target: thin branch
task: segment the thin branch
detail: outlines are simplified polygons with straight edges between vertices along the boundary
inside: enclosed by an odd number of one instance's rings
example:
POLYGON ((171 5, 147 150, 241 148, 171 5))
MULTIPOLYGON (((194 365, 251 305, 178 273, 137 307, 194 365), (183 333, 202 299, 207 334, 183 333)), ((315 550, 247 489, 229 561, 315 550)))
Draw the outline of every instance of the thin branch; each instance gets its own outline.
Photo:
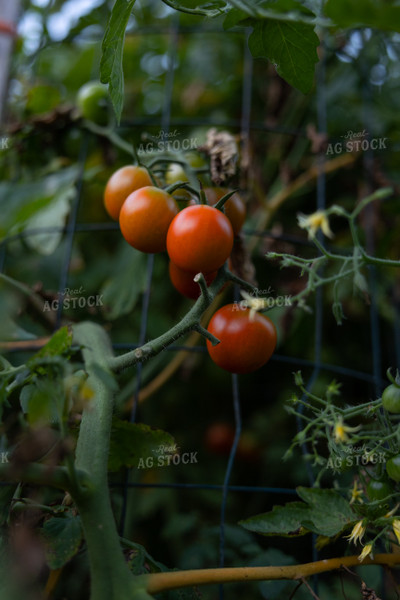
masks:
POLYGON ((320 599, 317 595, 312 589, 310 585, 309 585, 307 581, 303 576, 301 579, 304 584, 307 588, 308 590, 315 600, 320 600, 320 599))
MULTIPOLYGON (((352 566, 361 565, 357 555, 334 558, 299 565, 255 567, 221 568, 166 572, 150 574, 145 576, 148 594, 155 594, 163 591, 186 587, 209 584, 215 584, 252 581, 281 580, 302 580, 313 575, 340 569, 345 566, 352 566)), ((377 554, 373 559, 367 557, 363 560, 362 565, 386 565, 391 566, 400 565, 400 554, 377 554)))

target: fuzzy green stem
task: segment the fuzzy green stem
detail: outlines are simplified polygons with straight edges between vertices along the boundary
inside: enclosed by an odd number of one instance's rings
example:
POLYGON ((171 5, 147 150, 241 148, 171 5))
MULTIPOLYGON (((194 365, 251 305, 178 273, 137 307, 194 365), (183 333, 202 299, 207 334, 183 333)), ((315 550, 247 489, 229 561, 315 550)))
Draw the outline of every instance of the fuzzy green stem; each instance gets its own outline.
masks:
POLYGON ((201 293, 207 300, 209 302, 211 301, 210 292, 209 294, 207 283, 203 274, 202 272, 196 274, 193 280, 199 285, 201 293))
POLYGON ((132 157, 132 145, 127 142, 116 133, 112 128, 100 126, 89 120, 83 121, 83 126, 90 131, 95 134, 106 138, 115 146, 122 150, 128 154, 132 157))
POLYGON ((94 392, 93 401, 84 409, 76 451, 75 467, 89 473, 93 487, 84 493, 80 492, 73 495, 82 521, 88 552, 91 575, 91 591, 90 600, 132 600, 135 582, 125 562, 120 543, 109 496, 107 472, 110 436, 113 410, 113 379, 108 366, 112 351, 108 336, 101 327, 93 323, 84 322, 74 327, 74 342, 83 346, 82 353, 88 375, 87 384, 94 392))

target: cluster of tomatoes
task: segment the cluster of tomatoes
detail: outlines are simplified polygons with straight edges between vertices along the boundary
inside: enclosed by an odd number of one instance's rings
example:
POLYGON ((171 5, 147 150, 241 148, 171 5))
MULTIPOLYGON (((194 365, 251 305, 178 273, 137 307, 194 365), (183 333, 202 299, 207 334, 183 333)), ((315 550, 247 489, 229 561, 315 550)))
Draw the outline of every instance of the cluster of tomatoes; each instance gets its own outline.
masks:
MULTIPOLYGON (((215 278, 218 271, 228 260, 232 251, 235 236, 239 233, 245 219, 245 205, 236 192, 224 203, 224 212, 214 206, 228 191, 221 188, 208 188, 204 189, 207 204, 199 203, 189 196, 185 207, 180 210, 174 194, 156 186, 146 167, 129 165, 117 170, 107 182, 104 193, 105 208, 111 217, 119 222, 121 232, 126 241, 137 250, 147 253, 156 253, 167 251, 170 260, 169 273, 172 284, 182 294, 192 299, 199 298, 200 286, 193 280, 198 273, 202 273, 208 286, 215 278)), ((258 369, 268 361, 274 351, 277 338, 275 326, 270 319, 257 313, 249 315, 251 310, 229 303, 216 311, 209 323, 208 331, 221 342, 215 346, 207 339, 208 351, 213 361, 223 369, 236 373, 246 373, 258 369)))

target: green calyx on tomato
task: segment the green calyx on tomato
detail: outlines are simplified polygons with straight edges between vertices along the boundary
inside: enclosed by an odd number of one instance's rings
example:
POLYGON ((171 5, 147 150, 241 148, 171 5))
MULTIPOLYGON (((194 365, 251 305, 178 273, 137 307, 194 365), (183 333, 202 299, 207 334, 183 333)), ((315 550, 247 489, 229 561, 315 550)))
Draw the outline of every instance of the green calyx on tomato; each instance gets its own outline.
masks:
POLYGON ((392 383, 385 388, 382 394, 382 404, 384 409, 391 413, 400 414, 400 387, 396 383, 392 383))
POLYGON ((386 462, 386 471, 390 478, 399 483, 400 479, 400 454, 398 454, 391 458, 386 462))

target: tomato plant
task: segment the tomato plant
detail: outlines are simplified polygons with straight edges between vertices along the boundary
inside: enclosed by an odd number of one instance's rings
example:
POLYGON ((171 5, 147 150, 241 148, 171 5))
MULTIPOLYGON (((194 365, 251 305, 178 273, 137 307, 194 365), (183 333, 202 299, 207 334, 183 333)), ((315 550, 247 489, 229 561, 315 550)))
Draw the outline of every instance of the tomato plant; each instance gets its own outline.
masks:
POLYGON ((400 454, 398 454, 390 458, 386 463, 386 471, 390 478, 397 482, 400 482, 400 454))
MULTIPOLYGON (((172 284, 179 293, 191 299, 197 299, 200 294, 200 287, 194 280, 196 273, 182 270, 170 261, 169 264, 169 274, 172 284)), ((205 275, 206 285, 210 285, 217 275, 216 271, 205 275)))
POLYGON ((223 265, 231 253, 233 245, 233 231, 229 220, 221 211, 206 205, 193 205, 185 208, 174 218, 168 231, 167 240, 167 251, 172 262, 180 268, 187 271, 196 273, 201 272, 205 274, 215 271, 223 265))
POLYGON ((211 340, 207 340, 207 346, 210 357, 218 366, 232 373, 248 373, 258 369, 268 362, 275 349, 277 341, 277 334, 275 326, 268 317, 256 313, 251 316, 249 308, 240 309, 234 304, 228 304, 219 309, 213 316, 208 324, 208 331, 221 342, 213 347, 211 340))
POLYGON ((383 406, 388 412, 398 414, 400 413, 400 387, 396 383, 392 383, 383 390, 382 397, 382 402, 383 406))
POLYGON ((152 186, 152 180, 146 168, 132 165, 128 165, 120 168, 112 174, 107 183, 104 192, 104 204, 108 213, 114 220, 118 220, 123 203, 130 194, 136 190, 146 186, 152 186))
POLYGON ((106 125, 108 121, 108 95, 107 88, 99 82, 95 81, 91 81, 86 83, 79 89, 76 100, 78 108, 80 109, 81 113, 84 118, 94 122, 99 125, 106 125))
POLYGON ((119 222, 122 234, 128 243, 135 248, 143 252, 152 253, 163 252, 166 248, 166 242, 167 232, 171 222, 174 218, 178 211, 177 204, 173 197, 166 192, 153 186, 146 186, 135 191, 128 196, 125 201, 120 212, 119 222))
MULTIPOLYGON (((246 216, 246 211, 245 204, 240 196, 237 192, 231 196, 224 205, 225 213, 231 223, 235 237, 238 235, 244 223, 246 216)), ((229 192, 230 190, 219 187, 212 188, 205 188, 204 191, 208 202, 212 207, 217 203, 219 199, 229 192)))

